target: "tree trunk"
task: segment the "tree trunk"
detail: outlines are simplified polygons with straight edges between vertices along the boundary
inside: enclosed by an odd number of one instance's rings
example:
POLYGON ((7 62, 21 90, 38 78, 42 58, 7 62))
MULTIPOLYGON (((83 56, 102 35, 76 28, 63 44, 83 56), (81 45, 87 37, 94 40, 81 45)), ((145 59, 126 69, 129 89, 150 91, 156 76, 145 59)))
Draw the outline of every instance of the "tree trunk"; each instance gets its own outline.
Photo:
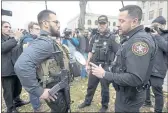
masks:
POLYGON ((85 21, 85 17, 86 11, 87 0, 80 0, 79 7, 80 5, 80 14, 78 22, 78 27, 80 30, 84 30, 85 21))

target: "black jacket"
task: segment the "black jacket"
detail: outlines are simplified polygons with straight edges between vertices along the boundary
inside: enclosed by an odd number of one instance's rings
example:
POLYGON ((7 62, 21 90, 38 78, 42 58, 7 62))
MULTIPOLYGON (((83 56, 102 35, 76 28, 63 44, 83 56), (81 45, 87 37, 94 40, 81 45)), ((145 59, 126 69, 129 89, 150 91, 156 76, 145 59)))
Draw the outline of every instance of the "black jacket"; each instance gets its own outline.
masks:
POLYGON ((17 45, 17 41, 13 38, 4 36, 5 35, 0 35, 2 36, 1 39, 1 61, 2 61, 1 65, 2 63, 1 67, 2 65, 1 70, 2 70, 1 75, 2 77, 15 75, 14 68, 14 66, 11 59, 12 59, 12 49, 17 45))
POLYGON ((104 76, 103 78, 113 83, 116 90, 116 94, 115 107, 119 109, 120 111, 129 112, 137 112, 137 108, 138 110, 145 99, 145 90, 143 90, 137 91, 136 87, 141 87, 146 84, 150 77, 152 70, 154 58, 155 58, 156 48, 155 44, 151 36, 145 32, 143 26, 138 26, 138 27, 132 30, 128 33, 123 38, 127 39, 120 44, 122 44, 121 48, 117 51, 116 56, 114 60, 114 71, 113 69, 111 73, 106 71, 104 76))
POLYGON ((157 54, 156 55, 155 59, 155 63, 154 67, 152 71, 152 75, 155 76, 162 78, 165 78, 167 69, 168 68, 167 65, 167 61, 168 55, 167 57, 168 53, 168 32, 166 33, 167 32, 160 34, 162 35, 157 35, 152 38, 155 38, 156 42, 158 46, 157 54))
POLYGON ((40 37, 34 40, 22 53, 19 57, 15 64, 14 68, 17 75, 22 85, 26 90, 28 92, 39 97, 43 94, 44 89, 42 88, 38 82, 36 72, 36 66, 37 66, 43 62, 45 60, 52 56, 53 51, 54 53, 53 43, 52 39, 48 38, 50 37, 48 32, 41 30, 41 35, 44 37, 40 37), (44 38, 45 37, 47 38, 44 38))
POLYGON ((117 84, 121 86, 127 86, 136 87, 141 85, 146 81, 148 73, 152 71, 152 69, 151 67, 149 72, 149 68, 151 64, 154 60, 155 54, 155 44, 151 36, 148 34, 143 30, 143 26, 142 25, 138 27, 129 32, 126 36, 127 38, 128 36, 127 40, 123 43, 121 47, 116 54, 114 61, 116 65, 114 66, 116 67, 114 72, 106 72, 104 78, 117 84))

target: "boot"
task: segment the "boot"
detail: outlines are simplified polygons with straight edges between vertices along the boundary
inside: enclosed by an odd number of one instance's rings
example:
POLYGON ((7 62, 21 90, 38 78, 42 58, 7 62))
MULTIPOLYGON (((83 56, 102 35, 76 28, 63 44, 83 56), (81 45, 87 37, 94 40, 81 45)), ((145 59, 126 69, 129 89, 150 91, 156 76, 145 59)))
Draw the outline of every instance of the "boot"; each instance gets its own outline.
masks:
POLYGON ((90 106, 90 104, 87 104, 84 102, 78 106, 79 109, 83 108, 87 106, 90 106))
POLYGON ((30 101, 24 101, 18 97, 14 100, 14 103, 15 107, 20 107, 24 105, 26 105, 30 103, 30 101))
POLYGON ((108 108, 109 107, 103 106, 102 107, 99 111, 100 112, 106 112, 108 108))

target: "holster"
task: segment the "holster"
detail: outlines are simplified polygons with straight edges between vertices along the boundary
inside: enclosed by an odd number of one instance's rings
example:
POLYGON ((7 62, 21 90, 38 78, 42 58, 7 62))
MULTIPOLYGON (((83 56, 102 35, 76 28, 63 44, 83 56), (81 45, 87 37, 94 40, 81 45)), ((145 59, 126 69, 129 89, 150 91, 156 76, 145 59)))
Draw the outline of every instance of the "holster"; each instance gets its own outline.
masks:
POLYGON ((120 90, 119 84, 118 86, 117 84, 113 82, 112 84, 115 90, 118 91, 120 90))

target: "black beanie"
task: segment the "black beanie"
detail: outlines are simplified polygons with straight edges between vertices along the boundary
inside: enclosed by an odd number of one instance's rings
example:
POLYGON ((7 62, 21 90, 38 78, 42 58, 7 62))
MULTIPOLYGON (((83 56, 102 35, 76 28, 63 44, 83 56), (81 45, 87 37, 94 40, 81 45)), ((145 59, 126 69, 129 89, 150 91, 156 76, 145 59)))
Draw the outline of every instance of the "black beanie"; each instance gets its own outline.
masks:
POLYGON ((166 24, 166 19, 162 16, 160 16, 158 17, 151 22, 154 23, 158 23, 163 25, 166 24))

